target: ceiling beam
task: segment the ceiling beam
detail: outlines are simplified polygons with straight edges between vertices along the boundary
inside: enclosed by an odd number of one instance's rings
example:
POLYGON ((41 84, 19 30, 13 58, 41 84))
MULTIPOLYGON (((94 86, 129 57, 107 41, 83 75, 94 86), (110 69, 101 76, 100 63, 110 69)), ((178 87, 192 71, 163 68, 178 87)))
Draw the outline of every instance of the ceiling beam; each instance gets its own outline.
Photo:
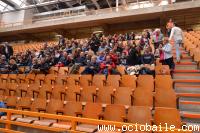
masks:
POLYGON ((14 8, 15 9, 21 8, 18 6, 20 5, 18 5, 14 2, 10 0, 1 0, 1 1, 14 8))
POLYGON ((91 0, 98 10, 99 8, 100 10, 100 6, 97 2, 97 0, 91 0))

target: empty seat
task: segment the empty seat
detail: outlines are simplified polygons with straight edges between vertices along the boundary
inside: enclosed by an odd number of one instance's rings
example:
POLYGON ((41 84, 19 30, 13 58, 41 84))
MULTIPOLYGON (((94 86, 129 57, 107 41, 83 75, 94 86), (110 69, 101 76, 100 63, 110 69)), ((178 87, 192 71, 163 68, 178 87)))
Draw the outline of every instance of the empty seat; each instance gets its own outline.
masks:
POLYGON ((172 89, 173 87, 173 81, 170 75, 156 75, 155 78, 155 88, 172 89))
POLYGON ((154 80, 153 76, 149 75, 139 75, 138 79, 137 80, 137 87, 141 87, 146 90, 146 89, 149 90, 154 91, 154 80))
POLYGON ((26 96, 29 97, 34 98, 38 98, 40 89, 42 87, 38 84, 30 84, 29 86, 28 84, 27 93, 25 89, 24 92, 26 92, 26 96))
POLYGON ((135 92, 134 90, 134 94, 133 99, 134 97, 133 101, 133 105, 136 106, 146 106, 153 107, 153 94, 151 90, 145 90, 144 88, 140 87, 141 88, 136 88, 135 92))
POLYGON ((66 95, 65 99, 68 101, 79 101, 80 87, 81 86, 70 86, 66 88, 66 95))
POLYGON ((30 74, 26 75, 26 80, 30 85, 30 83, 34 83, 35 79, 35 74, 30 74))
POLYGON ((170 69, 168 65, 156 65, 155 70, 155 74, 158 75, 170 75, 170 69))
POLYGON ((136 88, 136 77, 133 75, 122 75, 122 77, 120 81, 120 86, 123 87, 127 87, 136 88))
POLYGON ((8 79, 9 77, 9 82, 12 83, 12 82, 16 83, 17 81, 17 76, 19 75, 15 74, 9 74, 9 75, 8 79))
MULTIPOLYGON (((102 112, 102 105, 98 103, 93 103, 87 102, 82 113, 80 113, 81 116, 86 118, 95 119, 99 119, 99 117, 102 112)), ((93 132, 97 129, 97 125, 94 125, 82 123, 78 125, 77 124, 76 130, 84 132, 93 132)))
POLYGON ((45 80, 45 75, 43 74, 37 74, 35 78, 34 83, 36 83, 40 85, 44 84, 45 80))
POLYGON ((67 75, 69 71, 69 68, 67 67, 60 67, 59 72, 60 75, 67 75))
POLYGON ((47 76, 46 74, 45 80, 45 84, 53 84, 51 85, 56 84, 56 81, 57 75, 53 74, 48 74, 47 76))
POLYGON ((173 89, 167 90, 160 88, 161 89, 157 89, 155 95, 155 107, 164 107, 173 108, 177 108, 177 100, 179 99, 177 99, 175 91, 173 89))
POLYGON ((80 94, 79 92, 80 97, 80 101, 87 102, 95 102, 96 100, 97 95, 97 91, 98 89, 94 86, 85 86, 82 88, 80 88, 80 94))
POLYGON ((25 83, 21 84, 19 84, 17 88, 18 94, 19 92, 20 97, 24 97, 29 95, 27 95, 28 89, 28 87, 29 85, 25 83))
POLYGON ((121 78, 120 75, 108 75, 106 85, 108 86, 119 87, 119 82, 121 78))
POLYGON ((174 108, 170 108, 158 107, 159 108, 155 108, 154 121, 155 125, 161 125, 162 127, 166 127, 166 123, 167 123, 167 127, 170 127, 172 125, 176 127, 177 128, 181 128, 182 124, 180 114, 178 110, 174 108))
MULTIPOLYGON (((42 110, 46 113, 57 114, 62 108, 63 110, 63 107, 64 103, 60 100, 51 99, 49 103, 48 102, 47 106, 45 110, 42 110)), ((35 120, 33 123, 33 124, 45 126, 49 126, 57 121, 55 120, 57 119, 41 119, 39 120, 35 120)))
MULTIPOLYGON (((79 115, 82 111, 82 104, 83 103, 79 102, 68 101, 64 106, 63 110, 58 111, 58 114, 61 114, 69 116, 78 116, 78 113, 79 115)), ((58 121, 60 122, 56 122, 52 124, 52 128, 53 127, 61 128, 70 129, 72 125, 71 126, 71 122, 65 121, 58 121)))
POLYGON ((16 83, 7 83, 7 88, 6 95, 11 96, 20 96, 20 94, 17 94, 17 92, 18 84, 16 83))
POLYGON ((141 106, 133 106, 128 109, 128 113, 126 119, 125 118, 126 122, 135 124, 138 123, 136 124, 146 125, 144 124, 152 125, 152 118, 151 109, 149 107, 141 106))
POLYGON ((92 84, 97 87, 99 87, 99 88, 104 86, 106 79, 105 75, 94 75, 93 78, 92 84))
POLYGON ((80 78, 79 85, 82 86, 87 86, 92 85, 92 75, 81 75, 80 78))
POLYGON ((115 105, 116 104, 120 104, 124 105, 129 106, 133 105, 133 95, 134 89, 133 89, 129 87, 118 87, 115 92, 113 96, 114 96, 113 100, 115 105))
POLYGON ((19 99, 17 103, 17 109, 24 110, 30 110, 30 107, 32 103, 32 99, 29 97, 23 97, 19 99))
POLYGON ((2 83, 5 82, 9 81, 8 80, 8 74, 1 74, 0 77, 2 83))
POLYGON ((17 78, 17 82, 20 83, 25 83, 26 81, 26 75, 24 74, 18 74, 17 78))
POLYGON ((53 86, 52 98, 51 96, 51 98, 64 101, 65 99, 66 101, 65 97, 66 99, 66 86, 62 85, 57 85, 53 86))
POLYGON ((114 121, 122 122, 125 120, 123 119, 126 114, 126 110, 124 106, 122 105, 117 105, 111 104, 113 105, 107 105, 105 109, 105 112, 103 113, 101 117, 105 120, 114 121))
POLYGON ((115 91, 117 90, 113 87, 109 86, 110 87, 103 87, 99 88, 98 92, 97 93, 97 100, 96 101, 100 103, 108 104, 112 104, 113 103, 113 99, 114 91, 115 91))

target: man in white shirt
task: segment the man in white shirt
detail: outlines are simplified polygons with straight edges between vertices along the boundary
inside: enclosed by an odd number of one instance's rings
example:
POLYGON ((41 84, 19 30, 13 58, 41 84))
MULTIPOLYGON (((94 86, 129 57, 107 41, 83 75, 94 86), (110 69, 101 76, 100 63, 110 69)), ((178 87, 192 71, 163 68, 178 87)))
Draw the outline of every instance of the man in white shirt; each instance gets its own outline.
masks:
POLYGON ((172 25, 171 33, 169 39, 171 41, 173 39, 175 43, 176 53, 176 57, 178 64, 180 61, 180 59, 181 53, 179 49, 179 48, 183 41, 183 34, 182 29, 178 27, 173 24, 172 25))

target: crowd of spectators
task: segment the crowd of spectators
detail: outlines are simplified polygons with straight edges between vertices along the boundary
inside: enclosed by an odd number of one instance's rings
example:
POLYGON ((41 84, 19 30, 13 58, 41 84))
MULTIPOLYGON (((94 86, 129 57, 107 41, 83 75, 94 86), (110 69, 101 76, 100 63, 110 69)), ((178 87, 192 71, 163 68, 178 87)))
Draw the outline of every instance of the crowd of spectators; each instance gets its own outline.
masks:
POLYGON ((173 45, 169 44, 168 38, 163 35, 160 29, 153 30, 145 30, 140 34, 129 33, 123 34, 117 34, 105 36, 104 34, 92 34, 91 38, 83 39, 72 39, 68 40, 61 36, 59 39, 58 44, 50 47, 47 42, 43 44, 43 48, 39 51, 32 49, 28 49, 24 52, 16 53, 13 54, 13 48, 7 42, 0 46, 0 74, 8 73, 15 74, 20 72, 18 68, 22 66, 28 66, 24 73, 42 73, 47 74, 49 69, 53 66, 62 67, 68 66, 77 69, 81 66, 85 66, 85 69, 82 74, 120 74, 116 69, 117 64, 118 65, 130 66, 141 65, 145 68, 147 65, 154 66, 155 59, 160 58, 161 63, 169 65, 171 69, 174 69, 174 65, 171 50, 172 52, 172 46, 173 45))

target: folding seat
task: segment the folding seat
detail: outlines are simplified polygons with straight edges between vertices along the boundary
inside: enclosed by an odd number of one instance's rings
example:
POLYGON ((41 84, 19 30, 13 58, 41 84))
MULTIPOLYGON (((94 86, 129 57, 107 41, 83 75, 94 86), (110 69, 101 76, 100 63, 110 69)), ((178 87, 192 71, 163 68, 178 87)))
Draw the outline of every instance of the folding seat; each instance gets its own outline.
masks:
POLYGON ((124 106, 122 105, 118 105, 110 104, 112 105, 107 105, 104 112, 99 116, 104 120, 115 121, 119 122, 123 122, 125 120, 123 119, 126 114, 126 110, 124 106))
POLYGON ((96 86, 97 87, 103 87, 104 86, 106 82, 106 78, 105 75, 94 75, 93 78, 92 85, 96 86))
POLYGON ((117 68, 116 68, 118 72, 122 75, 126 74, 125 73, 125 68, 126 70, 125 66, 117 66, 117 68))
POLYGON ((114 104, 120 104, 124 105, 129 106, 133 105, 133 95, 134 89, 127 87, 118 87, 114 93, 113 96, 113 100, 114 104))
POLYGON ((80 76, 81 75, 76 74, 78 75, 74 74, 73 74, 69 75, 69 77, 67 79, 67 86, 71 86, 72 84, 72 86, 77 85, 79 84, 80 76))
POLYGON ((125 116, 125 121, 129 123, 145 125, 148 124, 148 125, 152 125, 152 116, 151 109, 149 107, 145 106, 133 106, 128 109, 128 113, 126 117, 125 116))
POLYGON ((30 83, 34 83, 36 75, 34 74, 27 74, 26 76, 26 80, 30 85, 30 83))
POLYGON ((8 81, 8 74, 1 74, 0 76, 2 84, 4 82, 6 82, 8 81))
POLYGON ((81 74, 85 69, 84 65, 83 67, 82 65, 79 70, 79 74, 81 74))
POLYGON ((49 74, 51 74, 58 75, 59 71, 59 67, 51 67, 49 70, 49 74))
POLYGON ((26 81, 26 75, 24 74, 18 74, 17 78, 17 82, 20 83, 25 83, 26 81))
POLYGON ((2 96, 6 96, 7 94, 7 83, 1 83, 0 88, 0 95, 2 96))
MULTIPOLYGON (((34 99, 39 97, 39 94, 41 86, 38 84, 32 84, 28 85, 28 86, 26 94, 27 97, 30 97, 34 99)), ((26 91, 25 89, 24 92, 26 91)))
POLYGON ((85 86, 82 88, 80 88, 80 93, 78 94, 80 97, 80 99, 79 100, 83 102, 95 102, 96 100, 97 95, 97 91, 98 89, 94 86, 85 86))
POLYGON ((117 88, 118 86, 119 88, 119 82, 121 79, 120 75, 108 75, 106 83, 107 86, 112 86, 117 88))
MULTIPOLYGON (((100 114, 102 114, 102 104, 97 103, 93 103, 87 102, 82 113, 79 114, 81 117, 93 119, 99 119, 100 114)), ((83 132, 95 132, 93 131, 97 130, 97 125, 94 125, 82 123, 80 124, 78 124, 76 128, 76 130, 83 132)))
POLYGON ((157 88, 155 95, 154 100, 155 98, 155 107, 164 107, 173 108, 177 108, 178 102, 178 97, 177 99, 176 94, 174 90, 173 89, 169 90, 166 90, 162 88, 158 89, 157 88))
POLYGON ((17 92, 20 96, 21 97, 25 97, 29 95, 27 95, 28 87, 29 85, 25 83, 21 84, 19 84, 17 88, 17 92))
POLYGON ((139 75, 139 77, 137 79, 137 87, 143 87, 141 89, 149 90, 154 91, 154 80, 153 76, 149 75, 139 75))
POLYGON ((168 65, 157 65, 155 68, 155 74, 158 75, 170 75, 170 69, 168 65))
POLYGON ((53 74, 48 74, 47 76, 46 74, 45 80, 45 84, 53 84, 51 85, 56 84, 56 81, 57 75, 53 74))
MULTIPOLYGON (((58 75, 56 78, 56 80, 54 85, 67 85, 68 82, 67 81, 69 81, 69 83, 68 85, 74 84, 73 85, 76 83, 72 84, 74 83, 71 83, 70 84, 70 80, 68 80, 68 76, 66 75, 58 75)), ((73 82, 73 80, 71 81, 73 82)))
POLYGON ((43 98, 48 100, 51 99, 52 96, 53 86, 48 84, 43 84, 45 85, 42 85, 41 89, 40 87, 38 98, 43 98))
POLYGON ((9 82, 12 83, 12 82, 16 83, 17 81, 17 76, 19 75, 15 74, 9 74, 8 79, 9 77, 9 82))
POLYGON ((37 74, 35 78, 34 83, 41 85, 45 83, 45 74, 37 74))
MULTIPOLYGON (((57 114, 58 112, 58 111, 63 109, 64 102, 60 100, 51 99, 49 103, 47 105, 46 109, 42 111, 46 112, 44 113, 57 114)), ((34 124, 37 125, 45 126, 49 126, 57 121, 56 119, 45 119, 47 118, 41 119, 40 117, 40 120, 36 120, 32 123, 34 124)))
POLYGON ((80 78, 79 85, 82 86, 88 86, 92 85, 92 75, 81 75, 80 78))
POLYGON ((66 89, 66 98, 64 98, 68 101, 79 101, 79 95, 81 91, 80 86, 68 86, 66 89))
POLYGON ((146 106, 153 107, 153 92, 150 90, 145 90, 144 88, 140 87, 141 88, 136 88, 135 92, 134 90, 133 99, 133 105, 136 106, 146 106))
POLYGON ((113 102, 113 98, 114 92, 117 90, 113 87, 111 86, 108 86, 104 87, 99 88, 98 92, 97 90, 97 97, 96 102, 106 104, 112 104, 113 102))
POLYGON ((69 68, 67 67, 60 67, 59 71, 59 75, 67 75, 69 71, 69 68))
POLYGON ((155 78, 155 88, 172 89, 173 87, 173 81, 170 75, 156 75, 155 78))
POLYGON ((18 100, 17 105, 17 109, 22 110, 30 110, 31 105, 32 103, 32 99, 29 97, 22 97, 18 100))
POLYGON ((8 108, 13 108, 14 110, 17 106, 17 104, 18 98, 14 96, 8 96, 5 101, 6 104, 8 108))
MULTIPOLYGON (((64 105, 64 108, 62 110, 58 111, 58 114, 60 114, 64 115, 77 117, 79 113, 80 114, 82 111, 82 104, 81 102, 69 101, 64 105)), ((57 122, 52 124, 52 127, 61 128, 70 129, 72 126, 71 122, 67 121, 59 121, 57 122)))
POLYGON ((54 87, 53 85, 52 96, 51 98, 54 99, 65 101, 66 99, 66 86, 62 85, 55 85, 54 87))
POLYGON ((156 109, 155 107, 154 121, 155 125, 158 125, 156 126, 161 125, 163 127, 170 127, 171 125, 175 126, 175 127, 180 129, 182 126, 181 118, 180 113, 177 109, 173 108, 167 108, 161 107, 157 107, 156 109))
MULTIPOLYGON (((16 109, 17 109, 17 106, 18 98, 14 96, 10 96, 6 98, 5 102, 7 106, 7 108, 16 109)), ((11 120, 16 120, 17 118, 22 117, 22 115, 14 114, 11 115, 11 120)), ((6 120, 7 118, 7 116, 2 116, 1 119, 6 120)))
POLYGON ((7 88, 6 95, 9 96, 21 96, 17 94, 17 92, 18 84, 16 83, 7 83, 7 88))
MULTIPOLYGON (((45 112, 47 104, 47 103, 46 99, 43 99, 37 98, 33 100, 31 106, 28 107, 27 105, 26 110, 29 110, 35 112, 45 112)), ((27 123, 31 123, 36 120, 37 120, 41 119, 37 117, 25 116, 21 118, 19 116, 16 120, 16 121, 21 122, 27 123)))
POLYGON ((120 81, 120 86, 123 87, 130 87, 134 89, 135 87, 136 89, 136 80, 137 78, 133 75, 122 75, 122 77, 120 81))

